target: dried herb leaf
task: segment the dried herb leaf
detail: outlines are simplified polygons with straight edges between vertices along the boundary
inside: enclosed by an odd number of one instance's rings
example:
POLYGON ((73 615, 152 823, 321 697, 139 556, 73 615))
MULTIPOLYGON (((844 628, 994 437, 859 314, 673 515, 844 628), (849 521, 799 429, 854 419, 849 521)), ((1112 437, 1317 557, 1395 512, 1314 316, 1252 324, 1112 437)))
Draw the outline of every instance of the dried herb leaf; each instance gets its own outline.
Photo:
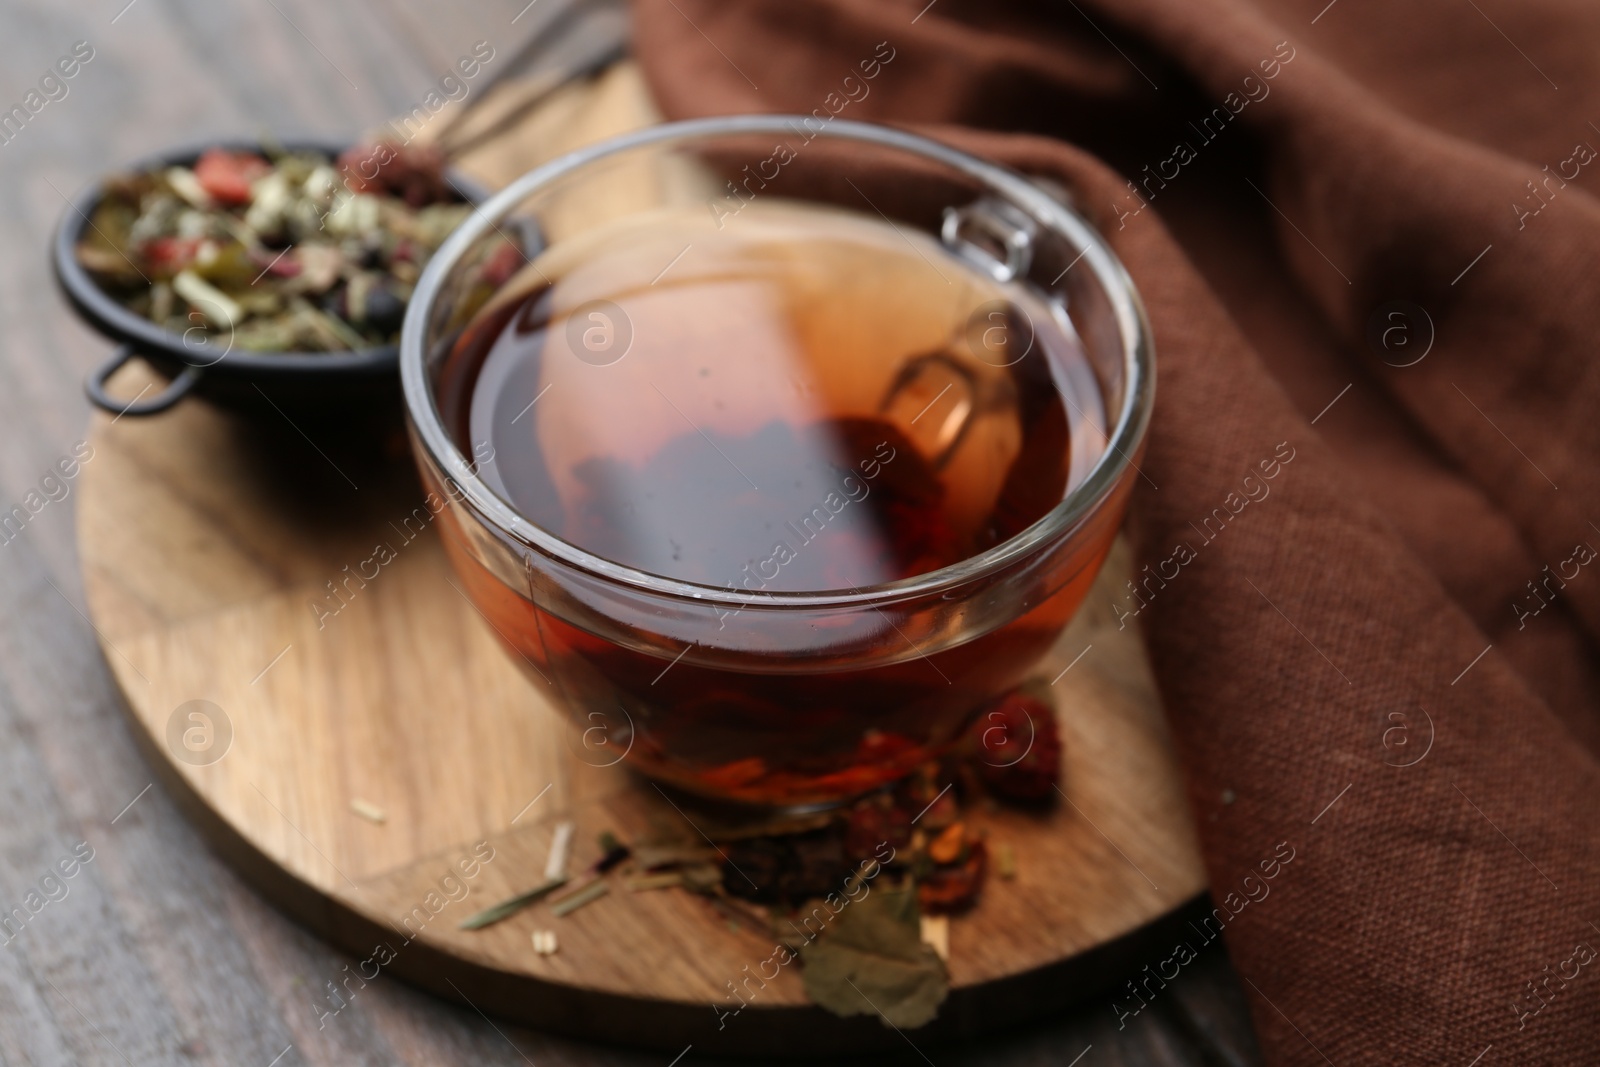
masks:
POLYGON ((843 1016, 877 1014, 886 1025, 908 1030, 931 1022, 948 993, 948 975, 936 951, 922 942, 915 892, 911 889, 881 886, 843 909, 826 935, 801 950, 804 986, 812 1001, 832 1013, 843 1016))
POLYGON ((563 877, 549 880, 531 890, 502 902, 470 917, 459 924, 460 929, 476 930, 501 921, 543 898, 566 884, 567 879, 563 877))
POLYGON ((633 858, 640 868, 650 870, 711 862, 720 858, 715 849, 701 844, 683 843, 665 843, 661 844, 643 844, 633 847, 633 858))
POLYGON ((592 872, 596 874, 603 874, 617 867, 631 856, 631 848, 612 839, 613 843, 591 867, 592 872))
POLYGON ((824 896, 836 891, 851 873, 852 865, 845 851, 843 826, 834 822, 822 829, 796 834, 731 841, 726 844, 723 883, 729 894, 762 903, 796 904, 805 899, 824 896))
POLYGON ((682 873, 677 871, 669 871, 660 873, 646 875, 626 880, 625 885, 630 892, 642 892, 682 886, 685 882, 682 873))
POLYGON ((684 887, 692 891, 702 893, 710 893, 720 890, 722 885, 722 869, 719 863, 707 862, 687 865, 681 868, 679 872, 682 876, 684 887))
POLYGON ((584 888, 566 897, 551 907, 551 913, 558 917, 563 917, 604 896, 609 892, 609 884, 603 881, 595 881, 584 888))
MULTIPOLYGON (((473 212, 444 175, 445 158, 435 149, 401 145, 363 145, 335 162, 315 150, 290 154, 265 144, 262 152, 209 148, 193 164, 110 176, 77 249, 78 259, 114 298, 157 325, 186 336, 200 323, 186 314, 193 307, 210 331, 238 330, 235 346, 252 351, 338 351, 370 348, 394 341, 420 270, 450 232, 473 212), (150 286, 173 280, 182 305, 174 315, 172 289, 159 301, 150 286)), ((494 243, 504 264, 520 265, 526 256, 503 235, 494 243)))

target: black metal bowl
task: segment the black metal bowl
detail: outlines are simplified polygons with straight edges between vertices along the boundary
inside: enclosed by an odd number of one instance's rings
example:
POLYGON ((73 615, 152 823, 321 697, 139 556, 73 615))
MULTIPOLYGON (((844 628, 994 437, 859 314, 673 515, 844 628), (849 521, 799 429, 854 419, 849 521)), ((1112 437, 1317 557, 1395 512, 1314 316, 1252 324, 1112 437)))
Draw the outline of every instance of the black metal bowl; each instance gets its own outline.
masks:
MULTIPOLYGON (((77 259, 76 249, 103 194, 99 183, 72 202, 57 229, 52 253, 55 276, 70 304, 85 321, 120 346, 84 384, 90 402, 115 415, 146 416, 163 412, 191 393, 246 416, 272 414, 323 421, 332 416, 353 422, 402 415, 397 344, 341 352, 258 352, 222 347, 197 328, 183 335, 164 328, 128 309, 101 288, 77 259), (137 355, 168 382, 157 396, 128 402, 112 397, 105 386, 113 374, 137 355)), ((192 164, 215 143, 167 152, 133 164, 128 171, 192 164)), ((464 202, 475 204, 488 197, 489 191, 453 169, 446 176, 464 202)), ((318 151, 335 160, 349 145, 296 141, 285 144, 286 149, 318 151)), ((219 145, 228 150, 264 151, 260 143, 236 142, 219 145)), ((538 235, 520 234, 524 252, 532 255, 538 235)))

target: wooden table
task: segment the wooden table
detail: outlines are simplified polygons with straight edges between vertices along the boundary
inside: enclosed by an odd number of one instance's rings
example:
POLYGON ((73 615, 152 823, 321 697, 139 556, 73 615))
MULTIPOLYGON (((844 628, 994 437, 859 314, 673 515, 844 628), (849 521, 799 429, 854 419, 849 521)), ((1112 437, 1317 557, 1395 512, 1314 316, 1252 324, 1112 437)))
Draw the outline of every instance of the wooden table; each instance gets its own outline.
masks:
MULTIPOLYGON (((498 1023, 390 980, 375 980, 341 1014, 318 1021, 324 986, 351 962, 275 911, 209 852, 160 787, 133 743, 118 695, 86 617, 73 538, 71 482, 12 539, 0 536, 0 904, 14 908, 81 841, 94 856, 0 951, 0 1064, 225 1064, 241 1067, 407 1063, 665 1063, 666 1057, 573 1042, 498 1023)), ((67 197, 110 167, 176 143, 271 132, 347 138, 417 105, 456 58, 484 39, 508 59, 539 19, 518 0, 464 6, 439 0, 354 0, 336 5, 289 0, 226 4, 104 0, 73 9, 41 0, 11 0, 0 14, 0 110, 10 109, 77 41, 88 41, 94 58, 13 138, 0 149, 0 513, 19 503, 84 436, 87 415, 80 384, 109 348, 68 312, 47 271, 46 242, 67 197)), ((1248 1064, 1258 1062, 1243 998, 1222 949, 1210 948, 1123 1030, 1106 1001, 972 1047, 906 1048, 908 1059, 939 1064, 1248 1064)))

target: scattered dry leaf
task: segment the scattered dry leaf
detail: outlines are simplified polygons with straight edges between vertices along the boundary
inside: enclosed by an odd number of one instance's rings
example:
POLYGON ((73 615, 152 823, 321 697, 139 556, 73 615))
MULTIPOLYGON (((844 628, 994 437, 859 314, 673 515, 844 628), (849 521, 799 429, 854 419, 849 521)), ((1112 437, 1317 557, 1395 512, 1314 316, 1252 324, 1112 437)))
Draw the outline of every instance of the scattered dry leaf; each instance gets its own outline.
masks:
POLYGON ((703 844, 669 842, 634 846, 633 858, 641 869, 650 870, 716 861, 719 857, 715 849, 703 844))
POLYGON ((558 917, 563 917, 606 895, 609 891, 608 883, 597 880, 562 898, 551 906, 551 913, 558 917))
POLYGON ((542 899, 566 884, 567 879, 561 878, 546 881, 533 889, 504 901, 470 917, 458 925, 462 929, 475 930, 502 921, 526 907, 542 899))
POLYGON ((931 1022, 948 993, 948 977, 937 951, 922 942, 916 895, 908 889, 880 886, 841 912, 825 936, 801 949, 803 982, 810 1000, 838 1016, 876 1014, 888 1026, 909 1030, 931 1022))
POLYGON ((624 886, 631 892, 642 892, 682 886, 684 882, 683 872, 675 871, 667 871, 658 873, 627 879, 624 886))

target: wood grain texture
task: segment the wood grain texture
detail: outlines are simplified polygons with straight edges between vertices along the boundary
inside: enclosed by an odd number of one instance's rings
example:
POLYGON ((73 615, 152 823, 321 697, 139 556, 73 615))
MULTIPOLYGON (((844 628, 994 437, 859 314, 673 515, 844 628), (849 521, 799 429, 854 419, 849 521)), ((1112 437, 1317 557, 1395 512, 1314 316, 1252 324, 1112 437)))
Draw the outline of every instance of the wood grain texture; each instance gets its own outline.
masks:
MULTIPOLYGON (((13 906, 78 841, 91 843, 96 856, 0 955, 0 1062, 7 1064, 271 1064, 664 1064, 672 1057, 629 1052, 486 1020, 461 1001, 452 1003, 386 978, 372 982, 333 1020, 322 1020, 313 1007, 317 991, 357 962, 286 918, 210 850, 141 757, 112 674, 86 616, 73 533, 78 486, 0 548, 0 877, 0 902, 13 906)), ((186 0, 115 0, 71 7, 34 0, 7 0, 0 9, 0 97, 9 105, 77 39, 94 43, 96 61, 14 141, 0 149, 0 507, 18 503, 85 432, 81 380, 110 350, 57 297, 45 266, 47 240, 69 194, 127 160, 177 144, 259 132, 349 137, 416 103, 455 55, 486 38, 504 55, 515 49, 522 3, 443 3, 438 0, 358 0, 330 7, 300 0, 218 5, 186 0)), ((1172 1000, 1121 1028, 1102 1000, 972 1043, 943 1043, 925 1050, 939 1066, 1065 1064, 1092 1046, 1082 1065, 1257 1063, 1246 1011, 1222 948, 1212 946, 1171 985, 1172 1000)), ((248 550, 254 531, 241 530, 237 542, 248 550)), ((702 1060, 698 1048, 680 1061, 686 1067, 702 1060)))

